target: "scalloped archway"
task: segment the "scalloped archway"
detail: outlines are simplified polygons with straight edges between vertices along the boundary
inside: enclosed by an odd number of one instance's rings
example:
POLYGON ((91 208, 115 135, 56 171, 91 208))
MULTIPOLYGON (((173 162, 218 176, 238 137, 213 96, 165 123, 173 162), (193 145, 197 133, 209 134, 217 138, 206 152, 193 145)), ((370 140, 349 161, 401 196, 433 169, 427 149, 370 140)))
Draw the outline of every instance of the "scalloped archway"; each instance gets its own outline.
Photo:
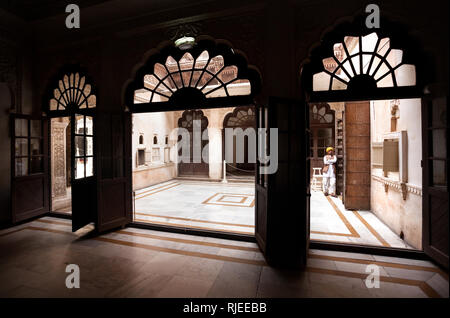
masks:
POLYGON ((320 42, 311 49, 308 59, 301 65, 301 85, 307 99, 312 102, 323 102, 359 100, 373 100, 391 98, 408 98, 419 97, 423 94, 424 82, 423 76, 426 61, 415 40, 409 37, 402 27, 387 20, 382 20, 383 28, 375 30, 365 28, 365 16, 358 16, 335 26, 323 36, 320 42))
POLYGON ((233 49, 231 45, 222 40, 215 40, 205 37, 199 37, 193 48, 185 50, 176 47, 171 43, 153 51, 153 53, 147 60, 136 72, 132 81, 127 85, 125 93, 125 102, 128 109, 132 112, 152 112, 166 110, 194 109, 233 106, 251 104, 255 95, 261 90, 261 76, 255 67, 249 66, 243 53, 233 49))

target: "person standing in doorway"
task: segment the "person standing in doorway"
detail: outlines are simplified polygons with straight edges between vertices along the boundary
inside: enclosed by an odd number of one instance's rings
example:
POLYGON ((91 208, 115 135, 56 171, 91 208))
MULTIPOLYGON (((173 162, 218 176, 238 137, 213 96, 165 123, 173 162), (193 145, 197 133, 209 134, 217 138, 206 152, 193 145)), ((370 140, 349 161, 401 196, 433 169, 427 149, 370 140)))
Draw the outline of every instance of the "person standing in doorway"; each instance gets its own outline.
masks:
POLYGON ((335 165, 337 161, 337 157, 335 156, 333 147, 328 147, 326 150, 326 154, 323 159, 324 163, 323 171, 323 190, 325 197, 329 194, 334 197, 336 197, 336 182, 335 165))

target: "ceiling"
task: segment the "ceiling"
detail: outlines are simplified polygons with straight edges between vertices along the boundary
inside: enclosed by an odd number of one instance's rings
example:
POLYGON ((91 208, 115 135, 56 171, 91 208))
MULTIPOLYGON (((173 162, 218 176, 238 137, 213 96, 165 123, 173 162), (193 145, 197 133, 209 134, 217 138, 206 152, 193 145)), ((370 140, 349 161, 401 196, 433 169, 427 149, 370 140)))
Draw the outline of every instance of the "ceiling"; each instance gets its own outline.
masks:
POLYGON ((38 0, 40 1, 32 0, 0 0, 0 8, 1 8, 27 21, 33 21, 65 13, 65 9, 68 4, 75 3, 81 8, 84 8, 102 3, 110 0, 79 0, 75 1, 65 0, 38 0))

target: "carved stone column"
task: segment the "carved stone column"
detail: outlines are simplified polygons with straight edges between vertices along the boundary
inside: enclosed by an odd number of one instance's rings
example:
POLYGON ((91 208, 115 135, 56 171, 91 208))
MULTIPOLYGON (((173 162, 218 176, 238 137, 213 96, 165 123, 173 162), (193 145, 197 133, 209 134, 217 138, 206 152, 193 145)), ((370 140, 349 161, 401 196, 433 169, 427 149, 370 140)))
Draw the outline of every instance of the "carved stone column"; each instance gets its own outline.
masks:
POLYGON ((51 127, 51 160, 52 182, 52 198, 59 198, 67 196, 66 181, 66 129, 68 125, 68 122, 52 122, 51 127))

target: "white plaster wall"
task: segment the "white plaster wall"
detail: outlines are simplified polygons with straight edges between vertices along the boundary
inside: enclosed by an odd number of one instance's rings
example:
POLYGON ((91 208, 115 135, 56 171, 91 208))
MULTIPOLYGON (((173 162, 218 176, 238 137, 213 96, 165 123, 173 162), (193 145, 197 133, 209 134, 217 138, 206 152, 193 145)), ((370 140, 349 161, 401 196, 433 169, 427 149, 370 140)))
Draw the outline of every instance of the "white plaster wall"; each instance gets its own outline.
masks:
MULTIPOLYGON (((178 155, 177 146, 177 136, 174 131, 178 126, 178 119, 182 117, 183 111, 175 111, 171 112, 133 114, 132 144, 133 189, 140 189, 178 177, 178 168, 176 163, 178 155), (157 163, 153 163, 146 166, 136 166, 139 141, 139 135, 144 134, 144 143, 147 152, 153 148, 153 136, 157 134, 160 148, 161 160, 163 160, 165 136, 169 136, 170 156, 171 164, 157 163)), ((208 129, 209 140, 208 144, 209 150, 209 177, 216 180, 222 178, 223 163, 222 144, 222 138, 223 120, 226 115, 234 110, 233 106, 228 108, 224 108, 203 110, 204 114, 208 119, 209 124, 208 129)))
MULTIPOLYGON (((403 232, 405 241, 416 248, 421 249, 422 234, 422 199, 421 195, 409 192, 407 194, 406 200, 403 200, 402 193, 390 186, 386 194, 384 184, 379 181, 372 178, 371 187, 371 210, 396 233, 399 234, 403 232)), ((400 100, 397 124, 397 131, 407 130, 408 158, 408 180, 407 185, 422 188, 422 173, 421 162, 422 156, 421 123, 421 103, 420 99, 406 99, 400 100)), ((371 138, 372 142, 383 142, 383 134, 390 132, 391 121, 390 100, 384 101, 375 101, 371 102, 371 138)), ((382 169, 376 169, 372 168, 372 175, 383 176, 382 169)), ((389 179, 398 180, 398 173, 389 173, 389 179)))
POLYGON ((152 185, 170 180, 176 177, 176 167, 173 163, 174 142, 170 140, 170 134, 175 126, 173 112, 160 112, 156 113, 151 113, 133 114, 132 141, 132 156, 133 178, 133 190, 144 188, 152 185), (144 143, 146 150, 151 152, 154 147, 160 147, 160 162, 156 162, 148 163, 144 166, 136 167, 137 158, 137 154, 139 143, 139 136, 144 135, 144 143), (164 164, 164 148, 166 147, 165 140, 165 136, 169 136, 169 143, 171 159, 172 163, 168 164, 164 164), (158 136, 158 144, 154 146, 153 141, 154 134, 158 136))

